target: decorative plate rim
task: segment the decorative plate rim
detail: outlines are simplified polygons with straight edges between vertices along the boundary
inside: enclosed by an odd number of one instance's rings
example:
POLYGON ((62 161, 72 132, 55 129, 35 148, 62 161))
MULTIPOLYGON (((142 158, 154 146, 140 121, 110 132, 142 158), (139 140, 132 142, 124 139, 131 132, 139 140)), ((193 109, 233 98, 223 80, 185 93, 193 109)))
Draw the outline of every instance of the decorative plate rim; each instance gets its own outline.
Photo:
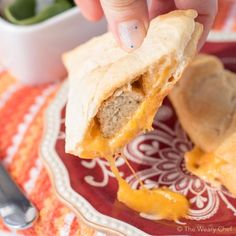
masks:
MULTIPOLYGON (((99 212, 83 197, 73 190, 70 184, 69 175, 67 170, 58 155, 54 149, 56 138, 60 128, 60 113, 66 102, 68 89, 68 81, 65 80, 51 103, 45 113, 44 120, 44 130, 42 140, 39 149, 39 153, 49 174, 53 188, 55 189, 55 192, 59 199, 75 212, 78 217, 86 224, 97 230, 121 236, 121 235, 134 236, 132 235, 141 236, 146 236, 150 235, 133 226, 122 221, 103 214, 99 212)), ((208 38, 207 42, 236 42, 236 32, 227 32, 211 31, 208 38)))
POLYGON ((58 155, 54 149, 56 138, 60 128, 60 115, 61 111, 65 104, 67 99, 68 86, 68 82, 67 80, 62 83, 61 87, 56 95, 54 99, 46 111, 44 119, 44 130, 42 140, 39 148, 39 152, 40 156, 43 161, 48 172, 53 186, 58 197, 62 201, 70 208, 74 211, 79 218, 86 224, 98 230, 108 233, 112 233, 119 236, 123 235, 130 236, 136 235, 137 236, 147 236, 150 235, 141 230, 135 227, 120 220, 110 217, 99 212, 83 197, 73 190, 70 184, 69 175, 67 170, 58 155))

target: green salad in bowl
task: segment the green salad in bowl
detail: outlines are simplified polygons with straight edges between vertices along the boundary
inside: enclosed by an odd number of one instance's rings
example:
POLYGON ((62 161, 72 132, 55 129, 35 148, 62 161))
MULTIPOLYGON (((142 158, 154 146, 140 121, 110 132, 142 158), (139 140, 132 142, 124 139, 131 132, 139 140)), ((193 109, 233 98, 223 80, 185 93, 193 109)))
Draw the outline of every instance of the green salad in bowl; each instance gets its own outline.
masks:
POLYGON ((39 23, 65 11, 73 7, 75 5, 74 4, 73 0, 16 0, 14 1, 10 1, 10 4, 6 4, 6 5, 2 11, 3 13, 3 17, 10 22, 17 25, 31 25, 39 23))

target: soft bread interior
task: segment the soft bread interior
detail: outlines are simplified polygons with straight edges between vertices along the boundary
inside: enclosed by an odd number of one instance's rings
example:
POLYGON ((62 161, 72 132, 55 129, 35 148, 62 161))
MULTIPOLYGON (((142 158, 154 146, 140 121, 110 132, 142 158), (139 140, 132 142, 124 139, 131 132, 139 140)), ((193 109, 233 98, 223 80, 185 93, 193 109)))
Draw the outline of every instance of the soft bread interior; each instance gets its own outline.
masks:
POLYGON ((169 66, 164 60, 160 63, 159 72, 155 72, 157 76, 159 75, 160 77, 155 79, 149 73, 145 73, 134 79, 132 83, 122 88, 115 91, 113 95, 103 102, 95 118, 97 118, 102 135, 106 138, 111 138, 118 134, 121 129, 131 120, 135 113, 138 109, 140 105, 149 94, 150 90, 159 82, 158 86, 161 91, 161 86, 163 86, 169 82, 174 82, 173 74, 176 69, 176 63, 172 62, 169 66), (163 73, 164 66, 166 69, 165 73, 166 77, 161 79, 160 74, 163 73), (172 64, 172 75, 170 68, 172 64))
MULTIPOLYGON (((142 102, 149 96, 152 89, 156 87, 157 90, 161 90, 162 86, 164 86, 169 78, 173 78, 172 76, 176 70, 176 63, 172 62, 168 59, 162 59, 158 65, 152 72, 148 71, 134 79, 131 83, 120 89, 118 89, 107 99, 103 102, 96 116, 98 120, 99 125, 97 126, 99 127, 103 137, 108 138, 112 138, 119 134, 120 131, 127 126, 130 120, 132 120, 135 114, 141 106, 142 102), (158 72, 156 68, 160 68, 158 72)), ((151 124, 146 125, 146 129, 151 129, 151 124)))

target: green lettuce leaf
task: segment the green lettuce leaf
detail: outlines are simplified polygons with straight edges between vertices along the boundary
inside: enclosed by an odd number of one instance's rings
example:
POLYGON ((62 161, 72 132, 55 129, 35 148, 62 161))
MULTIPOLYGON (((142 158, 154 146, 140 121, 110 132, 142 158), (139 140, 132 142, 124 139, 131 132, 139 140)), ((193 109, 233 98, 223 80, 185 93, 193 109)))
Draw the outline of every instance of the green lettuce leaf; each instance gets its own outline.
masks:
POLYGON ((4 13, 7 20, 14 24, 21 25, 30 25, 39 23, 52 17, 60 13, 69 9, 74 6, 73 2, 70 0, 57 0, 52 4, 48 6, 46 6, 43 10, 38 13, 36 13, 36 0, 16 0, 14 3, 9 6, 5 8, 4 13))

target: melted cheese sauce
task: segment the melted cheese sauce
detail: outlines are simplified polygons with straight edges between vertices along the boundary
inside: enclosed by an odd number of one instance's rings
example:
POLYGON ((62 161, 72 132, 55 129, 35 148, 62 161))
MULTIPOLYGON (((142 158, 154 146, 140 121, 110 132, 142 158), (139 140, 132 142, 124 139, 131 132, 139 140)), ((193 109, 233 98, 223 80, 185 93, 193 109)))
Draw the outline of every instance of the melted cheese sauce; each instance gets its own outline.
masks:
POLYGON ((116 168, 114 160, 110 153, 115 153, 116 149, 123 145, 135 134, 143 129, 143 124, 146 124, 146 128, 150 129, 157 107, 162 104, 157 104, 158 99, 160 101, 156 92, 140 105, 140 107, 134 116, 120 133, 114 139, 110 140, 103 138, 95 121, 92 122, 91 130, 88 135, 83 144, 86 148, 81 157, 88 158, 99 156, 103 156, 109 161, 111 169, 117 179, 119 187, 117 195, 118 200, 135 211, 153 215, 163 219, 176 220, 187 215, 189 204, 187 200, 183 195, 173 192, 166 188, 154 189, 150 190, 144 187, 137 190, 132 189, 126 181, 122 179, 117 168, 116 168))
POLYGON ((137 190, 131 188, 127 182, 121 177, 117 168, 114 161, 113 157, 109 157, 108 159, 111 169, 115 176, 118 181, 119 187, 117 195, 118 200, 123 203, 130 208, 138 212, 141 212, 155 216, 161 219, 177 220, 182 217, 186 216, 189 208, 189 203, 183 195, 173 192, 166 188, 150 189, 145 188, 141 183, 141 188, 137 190))
POLYGON ((92 122, 84 140, 81 146, 86 147, 82 152, 81 157, 88 158, 100 156, 104 156, 115 153, 138 133, 140 133, 143 129, 150 130, 152 129, 152 122, 154 118, 157 108, 162 104, 158 101, 163 101, 158 94, 159 91, 154 91, 140 106, 132 118, 119 132, 116 136, 110 139, 104 138, 100 132, 98 123, 94 119, 92 122))
POLYGON ((171 71, 175 69, 177 63, 173 60, 172 64, 154 78, 159 83, 154 89, 150 88, 150 84, 154 84, 154 81, 150 82, 149 80, 149 76, 145 74, 142 79, 142 86, 144 90, 149 90, 149 95, 146 94, 145 100, 141 103, 139 107, 133 116, 125 126, 119 131, 117 135, 112 138, 108 139, 103 137, 100 131, 98 122, 96 119, 92 120, 85 137, 83 142, 79 146, 84 147, 80 156, 84 158, 88 158, 101 156, 105 156, 111 154, 117 153, 121 147, 125 145, 136 135, 144 130, 152 130, 152 123, 157 110, 161 106, 163 98, 167 95, 160 91, 163 86, 166 82, 166 78, 171 77, 171 71))
MULTIPOLYGON (((127 182, 121 177, 117 168, 112 154, 116 153, 123 146, 137 134, 144 130, 151 130, 153 118, 154 118, 157 108, 161 105, 161 102, 166 94, 160 94, 160 89, 156 88, 148 95, 130 120, 119 132, 114 138, 108 139, 103 137, 100 131, 98 122, 94 119, 90 125, 89 129, 83 142, 80 146, 84 148, 80 156, 83 158, 89 158, 101 156, 105 157, 109 161, 111 169, 117 179, 119 187, 117 195, 118 200, 135 211, 153 215, 163 219, 176 220, 187 215, 189 207, 189 203, 183 195, 173 192, 167 188, 149 189, 145 188, 140 180, 139 180, 141 188, 137 190, 131 188, 127 182)), ((162 76, 166 78, 166 74, 164 72, 162 76)), ((160 82, 164 78, 159 78, 160 82)))
POLYGON ((194 147, 191 151, 186 153, 185 156, 186 166, 188 170, 198 176, 199 176, 206 181, 214 184, 218 186, 220 185, 219 181, 218 181, 220 177, 221 168, 225 163, 222 159, 218 158, 214 153, 206 153, 199 148, 198 147, 194 147))

